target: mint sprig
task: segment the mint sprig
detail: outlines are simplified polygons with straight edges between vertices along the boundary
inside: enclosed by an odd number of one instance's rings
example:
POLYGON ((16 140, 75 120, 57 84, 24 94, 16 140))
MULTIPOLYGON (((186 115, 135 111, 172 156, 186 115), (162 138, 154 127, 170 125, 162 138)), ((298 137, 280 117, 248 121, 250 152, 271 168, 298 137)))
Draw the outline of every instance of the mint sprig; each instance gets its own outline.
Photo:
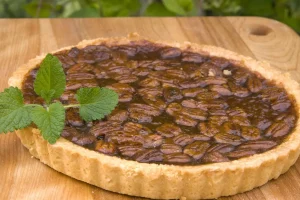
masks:
POLYGON ((117 93, 113 92, 110 92, 113 90, 106 88, 82 88, 78 90, 75 97, 80 104, 79 111, 80 115, 84 120, 89 122, 90 121, 103 118, 106 115, 112 112, 118 101, 118 97, 117 93))
POLYGON ((26 107, 24 103, 24 99, 22 93, 18 88, 14 87, 10 87, 6 89, 5 88, 4 92, 0 93, 0 130, 1 134, 2 132, 6 133, 13 130, 25 128, 27 126, 31 123, 31 119, 30 114, 31 107, 26 107))
POLYGON ((53 103, 48 107, 50 108, 46 109, 42 107, 36 107, 32 109, 31 116, 33 121, 37 126, 40 130, 43 137, 46 140, 51 144, 55 143, 58 138, 60 137, 60 133, 61 133, 64 127, 65 115, 65 110, 62 104, 60 103, 53 103))
POLYGON ((65 110, 72 107, 76 107, 79 108, 79 114, 82 119, 88 122, 94 120, 101 119, 115 108, 118 102, 118 97, 117 93, 110 89, 97 87, 89 88, 82 88, 77 91, 76 98, 79 104, 69 105, 64 105, 59 102, 52 103, 54 99, 58 99, 64 91, 66 86, 66 78, 61 64, 58 58, 50 54, 48 54, 41 64, 34 82, 34 92, 45 100, 46 105, 34 104, 24 104, 24 98, 21 90, 15 87, 10 87, 4 90, 4 92, 0 93, 0 133, 5 133, 24 128, 29 126, 33 121, 39 129, 44 139, 48 141, 50 144, 54 144, 60 136, 65 124, 65 110))
POLYGON ((54 99, 60 97, 64 91, 66 86, 66 78, 61 64, 58 58, 50 54, 48 54, 42 62, 41 65, 40 69, 38 70, 36 78, 34 82, 34 91, 35 91, 37 95, 41 96, 46 102, 48 104, 54 99))

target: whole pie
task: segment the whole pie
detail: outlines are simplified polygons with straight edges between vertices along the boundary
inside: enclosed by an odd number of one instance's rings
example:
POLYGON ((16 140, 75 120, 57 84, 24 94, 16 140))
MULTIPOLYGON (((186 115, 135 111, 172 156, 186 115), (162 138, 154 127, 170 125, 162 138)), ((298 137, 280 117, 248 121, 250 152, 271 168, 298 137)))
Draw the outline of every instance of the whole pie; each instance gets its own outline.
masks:
MULTIPOLYGON (((218 47, 193 44, 188 42, 181 44, 147 40, 134 33, 125 38, 103 38, 81 42, 76 46, 68 47, 52 53, 62 62, 67 80, 66 90, 59 100, 64 104, 76 104, 75 91, 82 87, 105 87, 115 90, 119 96, 119 102, 115 110, 103 119, 87 123, 80 118, 76 107, 66 110, 66 123, 60 139, 53 145, 45 142, 36 128, 32 127, 16 131, 22 142, 36 158, 58 171, 80 180, 114 192, 143 197, 162 199, 186 198, 190 199, 213 198, 244 192, 261 185, 285 172, 295 163, 300 151, 299 109, 300 95, 298 83, 290 79, 288 75, 279 72, 270 67, 268 63, 255 60, 218 47)), ((39 56, 17 70, 9 81, 9 85, 21 88, 27 103, 43 103, 42 99, 36 95, 33 89, 33 82, 40 64, 44 56, 39 56)))

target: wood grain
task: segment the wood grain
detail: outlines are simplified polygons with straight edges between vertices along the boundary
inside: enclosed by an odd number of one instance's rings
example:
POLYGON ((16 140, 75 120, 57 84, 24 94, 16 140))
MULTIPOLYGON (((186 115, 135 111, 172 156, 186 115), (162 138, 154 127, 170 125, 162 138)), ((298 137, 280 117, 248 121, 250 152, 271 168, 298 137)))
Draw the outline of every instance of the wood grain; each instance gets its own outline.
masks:
MULTIPOLYGON (((286 26, 276 21, 263 18, 219 17, 221 18, 208 17, 202 18, 195 17, 191 18, 113 18, 91 19, 0 19, 1 28, 0 35, 1 40, 0 45, 0 65, 1 69, 0 92, 6 87, 8 78, 17 67, 38 55, 66 46, 75 44, 84 39, 90 39, 100 37, 123 36, 134 31, 146 37, 169 41, 188 41, 219 46, 232 50, 251 57, 270 62, 275 67, 282 70, 291 72, 294 79, 300 81, 300 40, 296 33, 286 26)), ((112 193, 73 179, 54 170, 41 163, 30 155, 27 149, 23 147, 18 139, 13 133, 0 136, 0 199, 61 199, 114 200, 140 200, 144 198, 133 197, 112 193)), ((261 187, 248 192, 230 197, 222 197, 221 200, 290 199, 300 199, 300 158, 295 165, 285 174, 261 187)))

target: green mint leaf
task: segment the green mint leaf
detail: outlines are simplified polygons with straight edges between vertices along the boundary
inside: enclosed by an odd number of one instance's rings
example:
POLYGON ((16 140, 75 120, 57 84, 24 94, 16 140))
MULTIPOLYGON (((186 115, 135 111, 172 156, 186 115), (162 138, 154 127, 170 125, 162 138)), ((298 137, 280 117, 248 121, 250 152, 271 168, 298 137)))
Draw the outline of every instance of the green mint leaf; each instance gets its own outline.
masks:
POLYGON ((78 90, 77 89, 76 98, 77 100, 80 104, 79 113, 82 119, 89 122, 90 121, 103 118, 103 117, 111 112, 116 106, 118 102, 118 94, 114 91, 110 89, 107 88, 103 88, 95 87, 93 88, 82 88, 78 90))
POLYGON ((13 131, 19 129, 21 129, 27 126, 31 123, 30 111, 31 107, 24 107, 24 99, 21 90, 15 87, 10 87, 6 89, 5 88, 4 92, 0 93, 0 133, 4 132, 5 133, 13 131))
POLYGON ((162 0, 163 3, 166 8, 170 11, 175 13, 179 15, 186 15, 186 11, 184 9, 180 4, 179 0, 162 0))
POLYGON ((51 89, 49 91, 43 90, 41 91, 41 95, 39 96, 41 96, 45 99, 47 104, 50 104, 51 100, 51 98, 52 100, 55 94, 55 90, 51 89))
POLYGON ((50 103, 52 99, 60 97, 63 92, 64 92, 66 85, 66 78, 63 70, 62 65, 58 58, 50 54, 48 54, 42 62, 39 70, 38 70, 36 78, 34 82, 34 91, 45 100, 48 105, 50 103))
POLYGON ((49 108, 46 110, 45 108, 41 107, 36 107, 32 109, 32 119, 39 129, 44 139, 48 141, 50 144, 54 144, 59 137, 64 127, 65 121, 65 110, 62 104, 60 103, 52 103, 54 104, 50 104, 49 108))

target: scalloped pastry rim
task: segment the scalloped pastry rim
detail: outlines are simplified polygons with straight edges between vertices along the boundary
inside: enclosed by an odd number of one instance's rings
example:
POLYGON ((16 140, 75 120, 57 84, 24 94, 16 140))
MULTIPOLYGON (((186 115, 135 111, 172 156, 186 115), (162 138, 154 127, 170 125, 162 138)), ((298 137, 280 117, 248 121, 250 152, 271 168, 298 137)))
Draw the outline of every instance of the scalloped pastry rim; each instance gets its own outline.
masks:
MULTIPOLYGON (((39 130, 31 127, 16 131, 17 134, 24 146, 28 148, 31 154, 47 165, 58 171, 74 178, 97 186, 107 190, 124 194, 159 199, 204 199, 232 195, 253 189, 264 184, 270 180, 278 178, 280 174, 285 173, 296 161, 300 152, 300 123, 298 119, 295 129, 282 144, 273 149, 263 153, 233 161, 221 163, 217 163, 194 166, 179 166, 175 165, 140 163, 106 155, 95 152, 74 144, 62 137, 53 145, 48 144, 40 135, 39 130)), ((294 96, 296 102, 298 117, 300 112, 299 106, 300 98, 300 90, 298 82, 291 79, 288 73, 282 73, 271 67, 267 62, 259 61, 253 59, 219 47, 197 44, 188 42, 180 43, 175 42, 171 43, 162 41, 156 41, 143 38, 136 33, 131 33, 127 37, 105 38, 100 38, 92 40, 84 40, 75 46, 81 48, 90 45, 104 44, 110 46, 127 44, 131 42, 142 42, 149 41, 158 45, 177 47, 183 50, 188 50, 192 52, 226 58, 262 75, 266 78, 275 81, 276 83, 284 86, 288 93, 294 96)), ((31 60, 26 64, 17 69, 9 80, 9 85, 21 88, 22 81, 29 70, 33 68, 42 61, 46 53, 31 60)), ((72 48, 73 46, 69 46, 53 52, 52 53, 72 48)))

